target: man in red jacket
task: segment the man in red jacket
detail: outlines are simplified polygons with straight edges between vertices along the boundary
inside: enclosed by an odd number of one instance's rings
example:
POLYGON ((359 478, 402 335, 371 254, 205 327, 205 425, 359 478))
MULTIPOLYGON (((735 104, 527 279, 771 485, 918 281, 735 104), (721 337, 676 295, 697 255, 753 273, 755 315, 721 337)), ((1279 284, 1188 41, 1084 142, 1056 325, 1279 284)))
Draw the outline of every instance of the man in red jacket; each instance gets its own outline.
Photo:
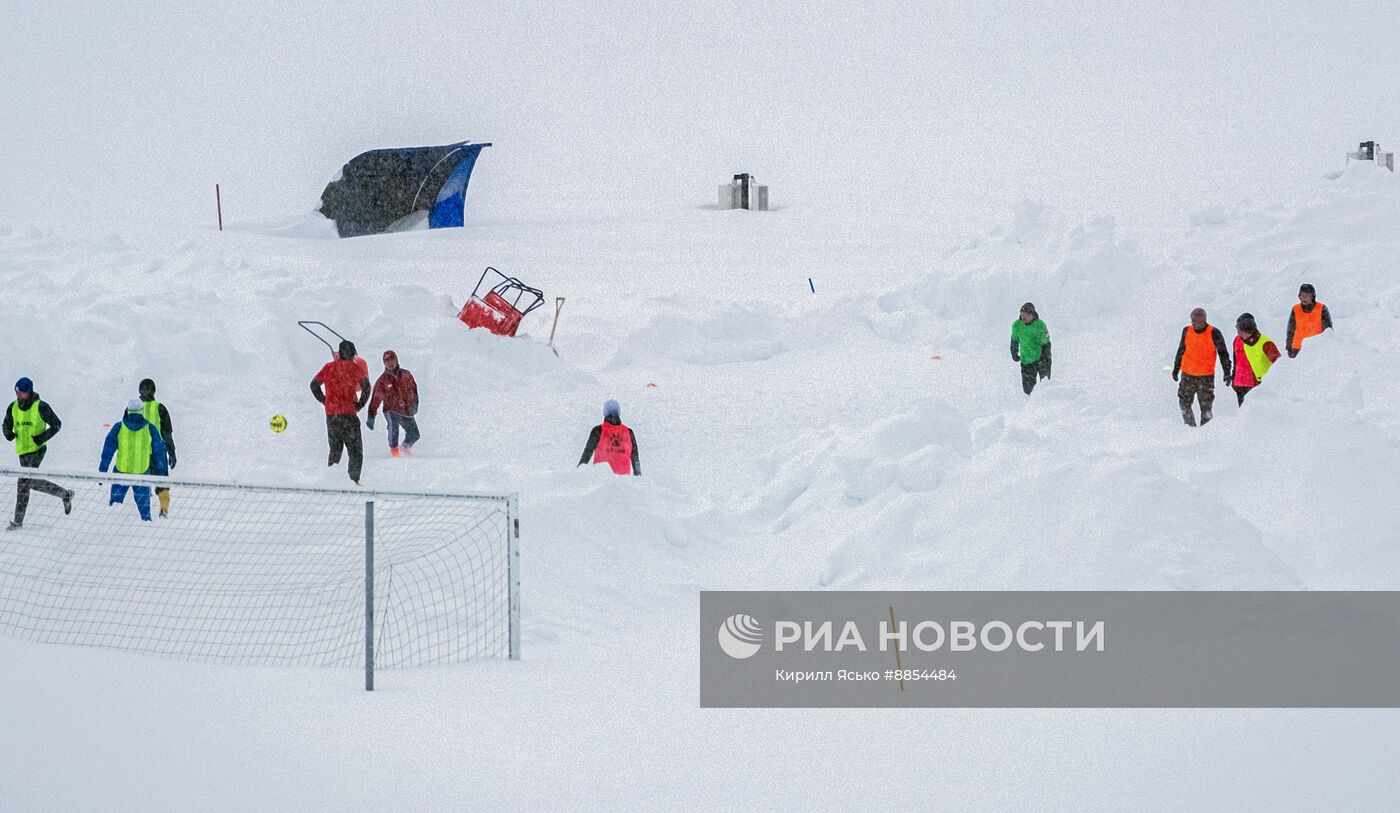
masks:
POLYGON ((620 406, 615 400, 608 400, 604 406, 604 422, 593 428, 578 466, 588 463, 607 463, 615 474, 640 476, 639 450, 633 430, 620 422, 620 406))
POLYGON ((338 465, 343 450, 349 450, 349 477, 358 486, 363 460, 362 438, 357 412, 367 404, 371 394, 367 363, 357 356, 355 345, 346 339, 340 343, 336 359, 324 365, 310 383, 312 395, 324 405, 327 418, 329 449, 328 466, 338 465))
POLYGON ((382 404, 387 423, 388 441, 391 457, 400 457, 399 438, 400 426, 404 432, 403 452, 411 454, 412 448, 421 436, 415 418, 418 407, 418 395, 415 379, 409 371, 399 366, 396 352, 387 349, 383 355, 384 371, 374 385, 366 426, 372 430, 377 412, 382 404))

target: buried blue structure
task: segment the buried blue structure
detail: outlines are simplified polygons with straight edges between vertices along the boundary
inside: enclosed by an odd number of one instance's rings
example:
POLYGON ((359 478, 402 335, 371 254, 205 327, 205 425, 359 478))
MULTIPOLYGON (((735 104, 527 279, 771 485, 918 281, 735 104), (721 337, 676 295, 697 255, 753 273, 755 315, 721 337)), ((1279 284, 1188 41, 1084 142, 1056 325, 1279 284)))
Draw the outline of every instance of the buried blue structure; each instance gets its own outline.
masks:
POLYGON ((447 228, 463 226, 466 191, 478 156, 490 143, 460 142, 442 146, 372 150, 358 155, 343 167, 340 176, 327 185, 321 196, 320 213, 334 221, 340 238, 420 228, 447 228))

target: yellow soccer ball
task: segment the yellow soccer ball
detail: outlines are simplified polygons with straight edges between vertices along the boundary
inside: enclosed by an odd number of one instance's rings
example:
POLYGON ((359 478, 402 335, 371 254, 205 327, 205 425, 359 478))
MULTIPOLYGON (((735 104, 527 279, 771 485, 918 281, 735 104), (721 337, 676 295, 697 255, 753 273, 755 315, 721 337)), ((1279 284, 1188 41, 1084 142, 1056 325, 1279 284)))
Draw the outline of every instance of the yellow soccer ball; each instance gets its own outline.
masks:
POLYGON ((270 420, 269 424, 272 431, 276 433, 280 433, 286 430, 287 426, 287 419, 281 415, 275 415, 270 420))

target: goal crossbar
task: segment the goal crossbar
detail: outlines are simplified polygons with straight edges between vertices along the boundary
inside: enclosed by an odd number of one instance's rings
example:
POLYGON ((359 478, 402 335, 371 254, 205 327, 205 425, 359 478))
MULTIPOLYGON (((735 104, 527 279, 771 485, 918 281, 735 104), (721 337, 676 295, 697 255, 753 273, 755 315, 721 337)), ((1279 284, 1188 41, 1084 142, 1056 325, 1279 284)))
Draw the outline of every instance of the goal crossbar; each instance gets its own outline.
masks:
POLYGON ((467 499, 505 502, 519 497, 517 493, 481 493, 421 490, 388 490, 354 487, 329 487, 279 484, 236 480, 214 480, 180 477, 124 474, 113 471, 108 473, 48 468, 36 469, 0 465, 0 477, 76 480, 100 483, 116 483, 164 488, 187 486, 274 492, 347 495, 365 499, 431 497, 454 499, 467 499))

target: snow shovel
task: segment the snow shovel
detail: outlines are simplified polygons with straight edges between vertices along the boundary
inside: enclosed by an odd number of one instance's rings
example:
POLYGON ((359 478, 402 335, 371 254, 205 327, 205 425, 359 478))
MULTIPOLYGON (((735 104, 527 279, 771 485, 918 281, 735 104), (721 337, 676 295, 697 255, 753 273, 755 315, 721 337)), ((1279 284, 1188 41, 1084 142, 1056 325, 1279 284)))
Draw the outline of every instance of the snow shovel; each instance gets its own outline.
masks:
POLYGON ((565 301, 565 297, 555 297, 555 313, 550 335, 548 345, 555 356, 559 356, 557 349, 552 346, 554 340, 560 313, 565 301))
POLYGON ((300 320, 297 323, 299 327, 305 330, 328 347, 333 358, 337 357, 338 353, 338 347, 331 344, 331 342, 315 330, 310 326, 317 326, 335 337, 340 341, 344 341, 345 337, 321 321, 300 320))

